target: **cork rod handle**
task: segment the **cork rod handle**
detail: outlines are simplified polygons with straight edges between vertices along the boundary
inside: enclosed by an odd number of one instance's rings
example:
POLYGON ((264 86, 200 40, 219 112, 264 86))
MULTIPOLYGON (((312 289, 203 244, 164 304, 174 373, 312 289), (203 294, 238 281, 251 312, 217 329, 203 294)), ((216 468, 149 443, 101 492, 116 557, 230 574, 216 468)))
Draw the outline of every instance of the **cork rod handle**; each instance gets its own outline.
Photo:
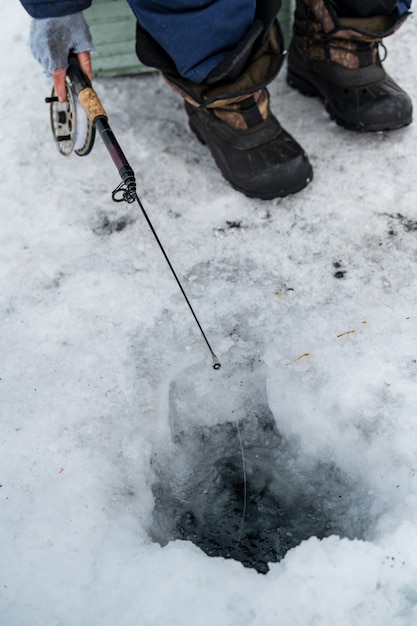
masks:
POLYGON ((86 87, 79 92, 78 95, 79 100, 88 118, 93 125, 97 117, 101 116, 106 118, 108 117, 100 100, 97 94, 92 87, 86 87))

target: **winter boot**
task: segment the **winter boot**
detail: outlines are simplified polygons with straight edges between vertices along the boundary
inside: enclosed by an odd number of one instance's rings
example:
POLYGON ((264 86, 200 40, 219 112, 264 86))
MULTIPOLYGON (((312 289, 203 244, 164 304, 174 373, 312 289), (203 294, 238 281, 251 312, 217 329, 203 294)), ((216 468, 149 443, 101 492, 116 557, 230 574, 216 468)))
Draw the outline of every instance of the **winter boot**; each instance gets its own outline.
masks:
POLYGON ((409 96, 385 73, 379 54, 379 46, 383 38, 395 32, 407 16, 394 18, 393 14, 361 17, 349 10, 349 17, 340 17, 335 11, 336 2, 329 0, 297 0, 293 37, 289 48, 287 82, 305 95, 321 97, 331 117, 340 125, 351 130, 362 131, 377 131, 397 129, 410 124, 412 120, 412 104, 409 96))
POLYGON ((203 83, 195 83, 181 76, 159 49, 159 55, 146 56, 149 49, 155 50, 155 45, 146 40, 146 33, 142 33, 138 41, 141 47, 137 52, 142 61, 150 65, 156 65, 155 60, 157 56, 158 66, 167 82, 185 99, 185 108, 189 118, 190 127, 202 143, 207 145, 223 175, 234 188, 248 196, 266 200, 294 193, 304 188, 312 178, 312 168, 302 148, 281 126, 270 110, 268 92, 265 86, 274 79, 280 70, 284 56, 282 35, 274 16, 273 22, 266 30, 263 21, 256 20, 247 35, 237 48, 218 66, 212 71, 203 83))
POLYGON ((186 110, 188 114, 190 127, 202 143, 207 145, 223 175, 235 189, 250 197, 255 197, 266 200, 295 193, 304 188, 312 177, 312 169, 307 158, 299 144, 285 131, 271 112, 269 106, 269 96, 266 89, 261 89, 247 97, 211 107, 196 107, 186 102, 186 110))

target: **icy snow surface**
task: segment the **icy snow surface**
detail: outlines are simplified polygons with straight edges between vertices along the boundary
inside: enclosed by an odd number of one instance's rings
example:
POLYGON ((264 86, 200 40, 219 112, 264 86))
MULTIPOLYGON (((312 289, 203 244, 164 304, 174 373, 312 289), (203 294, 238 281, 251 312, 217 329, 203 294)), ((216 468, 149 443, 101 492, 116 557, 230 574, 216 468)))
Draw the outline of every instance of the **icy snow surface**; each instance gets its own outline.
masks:
MULTIPOLYGON (((417 307, 417 125, 392 133, 357 135, 331 123, 319 102, 302 97, 285 85, 284 72, 271 87, 273 110, 309 153, 316 174, 310 187, 293 197, 267 202, 247 199, 225 184, 206 149, 190 133, 180 99, 156 76, 94 81, 116 134, 136 173, 142 199, 223 367, 215 373, 209 353, 137 207, 110 201, 119 177, 99 138, 89 157, 60 157, 50 135, 48 106, 43 102, 51 87, 27 49, 28 18, 17 1, 0 3, 1 226, 0 230, 1 282, 0 623, 4 626, 273 626, 353 625, 406 626, 417 624, 417 331, 417 307), (246 545, 249 522, 279 546, 280 518, 289 526, 281 538, 291 549, 271 559, 265 576, 232 558, 211 557, 191 541, 197 525, 213 532, 230 518, 230 556, 246 545), (241 455, 238 429, 247 459, 247 518, 240 529, 241 455)), ((417 103, 416 23, 412 18, 390 42, 386 66, 417 103)))

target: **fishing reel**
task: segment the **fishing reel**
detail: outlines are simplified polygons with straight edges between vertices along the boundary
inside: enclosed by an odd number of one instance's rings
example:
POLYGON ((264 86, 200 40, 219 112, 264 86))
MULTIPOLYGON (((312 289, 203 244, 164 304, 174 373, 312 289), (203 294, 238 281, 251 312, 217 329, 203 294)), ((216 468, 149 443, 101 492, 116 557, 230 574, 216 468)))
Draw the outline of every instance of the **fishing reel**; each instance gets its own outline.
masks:
POLYGON ((84 156, 89 154, 93 147, 95 138, 95 128, 88 118, 78 98, 75 85, 67 75, 66 81, 67 97, 66 102, 60 102, 53 87, 50 98, 45 98, 45 101, 50 104, 50 120, 52 133, 60 153, 65 156, 69 156, 73 152, 79 156, 84 156))

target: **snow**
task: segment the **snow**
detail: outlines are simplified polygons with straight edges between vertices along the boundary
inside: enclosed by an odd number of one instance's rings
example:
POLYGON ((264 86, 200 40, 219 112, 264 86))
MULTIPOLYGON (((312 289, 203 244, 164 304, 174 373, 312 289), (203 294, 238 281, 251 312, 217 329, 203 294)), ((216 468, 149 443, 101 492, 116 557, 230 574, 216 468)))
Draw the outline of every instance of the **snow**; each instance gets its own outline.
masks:
MULTIPOLYGON (((0 4, 1 126, 2 130, 0 262, 1 289, 0 618, 3 626, 167 626, 350 625, 409 626, 417 623, 417 431, 416 236, 417 230, 416 125, 391 133, 357 135, 335 126, 317 101, 305 98, 285 85, 284 72, 271 87, 272 107, 285 127, 304 145, 314 167, 315 177, 307 189, 293 197, 267 202, 247 199, 226 185, 206 149, 191 137, 180 99, 156 75, 94 81, 113 129, 137 175, 141 198, 223 367, 216 373, 211 367, 211 357, 138 207, 111 203, 111 192, 120 180, 100 139, 88 157, 60 157, 50 135, 48 106, 43 102, 51 87, 27 49, 28 17, 17 2, 0 4), (166 480, 173 491, 186 488, 193 474, 218 462, 216 436, 240 421, 250 480, 271 461, 271 488, 296 513, 304 498, 333 506, 332 495, 343 497, 344 510, 332 520, 343 531, 321 539, 311 536, 290 550, 263 575, 233 559, 211 557, 190 541, 166 538, 164 547, 152 540, 154 482, 166 480), (283 444, 281 467, 259 432, 258 442, 251 420, 257 411, 272 415, 283 444)), ((417 25, 413 17, 388 43, 387 69, 416 100, 417 68, 412 63, 417 25)), ((219 455, 230 443, 231 454, 239 455, 238 437, 220 442, 219 455)))

